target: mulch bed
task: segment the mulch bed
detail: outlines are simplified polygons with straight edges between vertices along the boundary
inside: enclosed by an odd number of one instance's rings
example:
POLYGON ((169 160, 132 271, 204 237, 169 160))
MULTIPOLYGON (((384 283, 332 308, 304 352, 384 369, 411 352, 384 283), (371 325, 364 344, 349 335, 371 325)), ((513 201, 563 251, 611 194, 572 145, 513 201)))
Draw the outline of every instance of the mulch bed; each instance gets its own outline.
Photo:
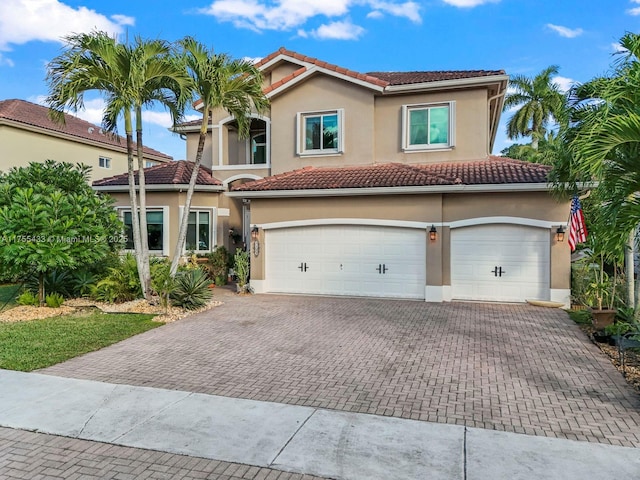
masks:
POLYGON ((601 350, 605 354, 609 357, 613 365, 624 375, 627 382, 640 393, 640 352, 636 349, 627 349, 625 355, 625 371, 623 372, 622 367, 619 361, 618 348, 617 346, 612 346, 607 343, 596 342, 593 336, 595 329, 590 325, 578 325, 601 350))

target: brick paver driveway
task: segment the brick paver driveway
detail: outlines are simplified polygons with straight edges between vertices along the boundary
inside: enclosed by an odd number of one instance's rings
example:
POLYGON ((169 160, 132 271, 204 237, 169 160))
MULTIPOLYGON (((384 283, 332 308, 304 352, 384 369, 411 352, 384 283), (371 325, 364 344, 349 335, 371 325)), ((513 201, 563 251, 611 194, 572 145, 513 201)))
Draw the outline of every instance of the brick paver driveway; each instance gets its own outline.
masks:
POLYGON ((630 388, 611 364, 562 311, 522 305, 500 305, 465 303, 436 304, 408 301, 259 295, 240 297, 226 293, 223 298, 224 305, 137 336, 110 347, 43 370, 44 373, 118 383, 149 386, 439 422, 619 445, 640 447, 640 395, 630 388))

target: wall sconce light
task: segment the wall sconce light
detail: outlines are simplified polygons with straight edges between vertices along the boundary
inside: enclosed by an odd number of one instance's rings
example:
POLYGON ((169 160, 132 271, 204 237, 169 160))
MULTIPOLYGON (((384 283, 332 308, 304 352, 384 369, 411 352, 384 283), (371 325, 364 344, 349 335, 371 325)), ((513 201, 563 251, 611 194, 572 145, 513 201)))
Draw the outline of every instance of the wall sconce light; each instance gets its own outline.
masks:
POLYGON ((255 224, 251 229, 252 247, 254 257, 258 257, 260 253, 259 231, 258 227, 255 224))
POLYGON ((435 241, 437 238, 437 230, 434 224, 432 226, 429 231, 429 238, 431 241, 435 241))
POLYGON ((563 226, 559 226, 556 231, 556 241, 559 242, 563 242, 564 240, 565 235, 565 231, 563 226))

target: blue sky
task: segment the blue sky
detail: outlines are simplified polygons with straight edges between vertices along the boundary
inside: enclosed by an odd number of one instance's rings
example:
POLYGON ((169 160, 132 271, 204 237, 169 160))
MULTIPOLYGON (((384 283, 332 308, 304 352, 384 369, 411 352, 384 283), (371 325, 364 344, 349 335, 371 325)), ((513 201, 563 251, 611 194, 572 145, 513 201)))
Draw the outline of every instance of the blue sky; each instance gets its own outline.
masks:
MULTIPOLYGON (((134 36, 174 40, 190 35, 222 52, 238 57, 260 58, 272 52, 280 46, 361 72, 387 70, 503 69, 509 74, 532 76, 552 64, 560 67, 557 83, 564 88, 572 82, 583 82, 608 71, 618 48, 618 39, 627 31, 640 32, 640 0, 361 0, 190 0, 174 1, 112 0, 108 2, 81 0, 1 0, 0 5, 0 99, 19 98, 40 103, 47 92, 45 77, 47 62, 61 51, 61 37, 70 33, 99 29, 117 34, 123 41, 134 36)), ((167 130, 169 116, 161 110, 147 113, 144 130, 145 144, 181 159, 185 156, 184 142, 167 130)), ((79 116, 95 123, 101 122, 101 99, 91 98, 79 116)), ((511 143, 505 136, 504 124, 509 115, 505 111, 494 150, 495 154, 511 143)))

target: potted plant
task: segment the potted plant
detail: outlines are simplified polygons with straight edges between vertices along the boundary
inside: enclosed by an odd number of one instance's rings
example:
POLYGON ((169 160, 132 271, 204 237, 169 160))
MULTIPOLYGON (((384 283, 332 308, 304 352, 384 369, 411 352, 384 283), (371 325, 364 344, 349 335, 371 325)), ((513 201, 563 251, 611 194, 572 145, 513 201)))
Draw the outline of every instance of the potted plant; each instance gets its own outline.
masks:
POLYGON ((613 324, 617 313, 614 306, 617 278, 617 266, 614 261, 612 279, 605 271, 605 254, 601 252, 593 256, 598 260, 593 267, 593 276, 592 280, 587 286, 585 292, 591 306, 591 310, 593 326, 598 330, 603 329, 609 325, 613 324))

